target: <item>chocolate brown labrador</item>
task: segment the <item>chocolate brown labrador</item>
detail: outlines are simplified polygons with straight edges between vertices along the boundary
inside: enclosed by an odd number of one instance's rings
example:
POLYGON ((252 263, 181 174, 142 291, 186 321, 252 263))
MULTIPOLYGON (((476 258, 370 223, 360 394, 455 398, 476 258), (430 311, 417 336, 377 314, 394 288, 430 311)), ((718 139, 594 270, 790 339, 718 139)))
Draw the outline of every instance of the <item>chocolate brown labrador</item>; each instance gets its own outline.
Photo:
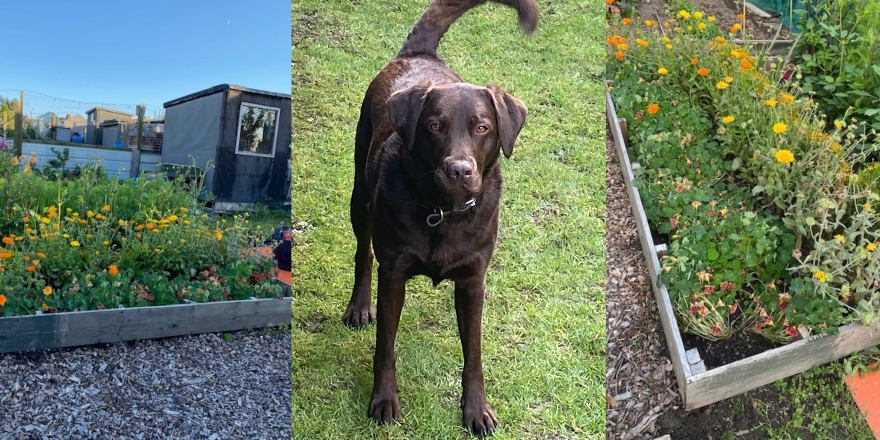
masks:
MULTIPOLYGON (((451 24, 469 9, 487 0, 435 0, 416 24, 398 54, 371 82, 362 105, 355 139, 355 176, 350 208, 352 224, 357 241, 354 288, 342 321, 356 329, 377 321, 377 339, 374 360, 374 382, 367 415, 381 423, 390 423, 400 417, 394 345, 404 299, 406 281, 417 275, 429 276, 436 285, 446 278, 454 282, 454 302, 464 358, 462 408, 464 426, 477 435, 490 435, 499 422, 486 399, 481 358, 481 321, 484 302, 486 271, 493 253, 497 232, 501 190, 500 155, 510 156, 527 114, 524 103, 493 85, 478 86, 465 83, 438 58, 435 48, 451 24), (371 307, 371 276, 374 251, 378 266, 377 313, 371 307)), ((534 31, 539 17, 535 0, 492 0, 516 8, 521 26, 526 32, 534 31)))

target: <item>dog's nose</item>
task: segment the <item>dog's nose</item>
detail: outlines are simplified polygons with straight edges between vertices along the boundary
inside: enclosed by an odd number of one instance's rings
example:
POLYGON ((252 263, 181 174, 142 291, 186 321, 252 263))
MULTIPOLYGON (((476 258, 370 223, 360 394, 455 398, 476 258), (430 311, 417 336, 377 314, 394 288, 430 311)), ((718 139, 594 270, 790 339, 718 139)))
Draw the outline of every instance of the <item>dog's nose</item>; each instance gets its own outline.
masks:
POLYGON ((469 162, 464 160, 456 160, 448 163, 446 170, 447 176, 451 179, 460 182, 470 179, 473 173, 473 168, 469 162))

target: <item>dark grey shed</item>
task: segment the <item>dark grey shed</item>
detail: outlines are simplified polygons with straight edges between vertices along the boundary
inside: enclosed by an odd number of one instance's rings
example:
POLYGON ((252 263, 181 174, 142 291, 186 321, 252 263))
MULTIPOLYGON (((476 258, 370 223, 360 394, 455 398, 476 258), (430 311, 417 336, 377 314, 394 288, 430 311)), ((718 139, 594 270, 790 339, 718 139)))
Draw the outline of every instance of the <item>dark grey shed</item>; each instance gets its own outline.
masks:
POLYGON ((248 209, 258 203, 273 206, 287 205, 290 201, 291 117, 291 95, 258 90, 227 84, 222 84, 165 103, 165 129, 161 161, 165 165, 194 165, 206 170, 205 189, 214 196, 214 209, 221 211, 248 209))

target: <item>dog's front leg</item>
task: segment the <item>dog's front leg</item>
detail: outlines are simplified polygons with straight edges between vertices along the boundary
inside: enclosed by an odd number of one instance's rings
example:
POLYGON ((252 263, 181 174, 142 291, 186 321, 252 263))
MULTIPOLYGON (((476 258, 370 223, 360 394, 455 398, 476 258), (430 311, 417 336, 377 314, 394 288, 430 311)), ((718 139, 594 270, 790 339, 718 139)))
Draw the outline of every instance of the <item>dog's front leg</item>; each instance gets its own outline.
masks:
POLYGON ((464 358, 464 365, 462 375, 462 384, 463 390, 462 405, 463 426, 475 434, 480 435, 491 435, 498 424, 498 421, 486 398, 481 357, 481 325, 482 313, 485 296, 484 276, 474 276, 462 281, 455 281, 455 305, 458 325, 464 358))
POLYGON ((374 382, 371 399, 368 410, 368 416, 376 420, 380 423, 389 423, 399 418, 401 414, 398 395, 398 385, 396 379, 396 363, 394 346, 402 308, 404 302, 406 277, 401 274, 385 268, 381 264, 378 270, 377 303, 377 329, 376 346, 374 360, 374 382))

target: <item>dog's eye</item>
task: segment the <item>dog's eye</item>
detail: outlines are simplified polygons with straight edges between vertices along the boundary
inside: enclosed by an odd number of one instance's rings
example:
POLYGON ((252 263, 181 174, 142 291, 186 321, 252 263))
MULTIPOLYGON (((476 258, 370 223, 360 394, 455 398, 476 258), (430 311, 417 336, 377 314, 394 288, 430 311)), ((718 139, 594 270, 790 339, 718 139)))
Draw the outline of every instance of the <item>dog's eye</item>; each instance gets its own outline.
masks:
POLYGON ((439 123, 434 122, 429 124, 429 129, 433 131, 440 131, 440 130, 441 127, 439 123))
POLYGON ((488 131, 488 127, 484 125, 481 125, 476 128, 477 133, 484 133, 488 131))

